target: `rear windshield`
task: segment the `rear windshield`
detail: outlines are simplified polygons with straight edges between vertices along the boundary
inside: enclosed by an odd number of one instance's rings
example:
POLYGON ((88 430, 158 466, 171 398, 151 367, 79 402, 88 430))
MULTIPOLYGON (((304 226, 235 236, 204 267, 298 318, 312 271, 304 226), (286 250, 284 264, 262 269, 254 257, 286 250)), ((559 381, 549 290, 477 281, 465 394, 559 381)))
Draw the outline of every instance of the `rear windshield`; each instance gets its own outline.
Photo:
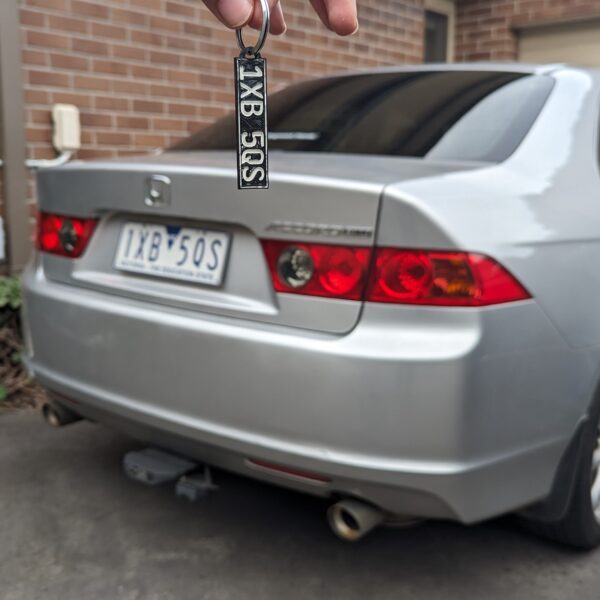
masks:
MULTIPOLYGON (((554 81, 548 76, 503 72, 465 71, 434 71, 429 72, 363 74, 333 77, 300 83, 271 96, 269 100, 269 146, 270 150, 386 155, 437 159, 500 162, 512 154, 526 135, 549 95, 554 81)), ((229 115, 177 144, 172 150, 223 150, 236 148, 234 115, 229 115)))

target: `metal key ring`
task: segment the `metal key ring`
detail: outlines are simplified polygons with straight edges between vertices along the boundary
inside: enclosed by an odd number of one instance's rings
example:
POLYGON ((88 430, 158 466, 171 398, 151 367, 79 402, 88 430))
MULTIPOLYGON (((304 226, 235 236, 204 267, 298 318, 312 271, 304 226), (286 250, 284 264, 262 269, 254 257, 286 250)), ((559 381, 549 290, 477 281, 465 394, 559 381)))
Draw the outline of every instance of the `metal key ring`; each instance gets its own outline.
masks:
POLYGON ((260 0, 261 8, 262 6, 263 19, 258 39, 254 47, 246 46, 243 40, 241 28, 236 30, 237 41, 241 51, 244 54, 250 54, 256 56, 264 46, 269 29, 270 21, 270 12, 269 5, 267 0, 260 0))

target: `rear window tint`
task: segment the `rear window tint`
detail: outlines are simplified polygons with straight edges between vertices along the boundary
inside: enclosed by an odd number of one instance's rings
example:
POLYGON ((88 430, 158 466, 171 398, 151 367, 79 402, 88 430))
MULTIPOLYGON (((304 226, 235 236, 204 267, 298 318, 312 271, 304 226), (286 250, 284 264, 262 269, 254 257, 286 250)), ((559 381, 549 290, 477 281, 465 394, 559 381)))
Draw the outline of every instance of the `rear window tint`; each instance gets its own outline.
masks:
MULTIPOLYGON (((435 71, 427 72, 362 74, 314 80, 292 86, 270 97, 269 104, 270 150, 326 152, 501 162, 517 148, 529 130, 549 95, 554 82, 549 76, 504 72, 474 71, 435 71)), ((174 150, 221 150, 236 148, 234 115, 229 115, 174 146, 174 150)))

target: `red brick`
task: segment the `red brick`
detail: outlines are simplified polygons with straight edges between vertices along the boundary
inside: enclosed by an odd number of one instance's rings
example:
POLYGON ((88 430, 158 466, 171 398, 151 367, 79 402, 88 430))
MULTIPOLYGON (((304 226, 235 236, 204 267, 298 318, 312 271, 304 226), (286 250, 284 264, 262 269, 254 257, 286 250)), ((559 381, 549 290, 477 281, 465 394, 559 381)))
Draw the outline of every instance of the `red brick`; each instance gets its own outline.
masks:
POLYGON ((177 15, 188 17, 195 17, 197 13, 196 14, 196 9, 193 5, 180 2, 167 1, 166 5, 166 9, 167 13, 177 15))
POLYGON ((197 108, 195 105, 191 105, 178 103, 170 103, 168 106, 168 113, 175 115, 193 115, 197 114, 197 108))
POLYGON ((152 31, 146 31, 132 30, 131 35, 131 39, 133 43, 157 46, 162 46, 163 37, 159 34, 152 31))
POLYGON ((20 24, 25 25, 40 27, 44 26, 47 18, 45 13, 33 10, 28 10, 21 7, 20 14, 20 24))
POLYGON ((91 32, 93 36, 99 37, 116 39, 123 40, 127 39, 127 29, 124 27, 93 22, 91 25, 91 32))
POLYGON ((138 95, 147 96, 147 86, 143 83, 137 81, 129 80, 115 80, 113 83, 113 88, 116 94, 134 94, 138 95))
POLYGON ((85 2, 81 0, 72 0, 71 5, 71 10, 74 14, 78 14, 101 19, 107 19, 109 15, 109 8, 102 4, 95 2, 85 2))
POLYGON ((153 129, 157 130, 176 131, 186 131, 186 122, 176 119, 168 119, 154 118, 152 121, 153 129))
POLYGON ((149 129, 150 125, 150 119, 145 117, 125 116, 118 116, 117 119, 117 127, 120 129, 149 129))
POLYGON ((85 20, 65 17, 63 16, 49 15, 48 20, 48 27, 53 30, 57 30, 70 32, 85 33, 88 31, 88 24, 85 20))
POLYGON ((99 113, 95 113, 81 112, 81 123, 82 127, 112 127, 113 123, 112 115, 99 113))
POLYGON ((91 107, 93 98, 90 95, 82 93, 75 93, 67 91, 56 91, 52 93, 52 104, 57 103, 73 104, 82 109, 91 107))
POLYGON ((64 54, 52 54, 50 57, 50 63, 52 67, 65 70, 87 70, 89 67, 89 61, 88 59, 72 55, 64 54))
POLYGON ((112 132, 109 131, 105 132, 96 132, 96 140, 97 144, 114 146, 117 145, 131 145, 131 136, 129 133, 117 132, 112 132))
POLYGON ((132 77, 146 79, 152 79, 161 80, 165 79, 165 72, 162 68, 146 65, 131 65, 131 73, 132 77))
POLYGON ((164 17, 150 16, 150 30, 161 30, 173 32, 179 32, 183 30, 182 22, 179 20, 164 17))
POLYGON ((133 143, 135 146, 149 148, 164 148, 168 143, 168 139, 166 136, 157 134, 135 134, 133 138, 133 143))
POLYGON ((75 75, 74 80, 74 88, 78 90, 93 90, 106 91, 111 89, 111 80, 107 78, 94 77, 90 76, 75 75))
POLYGON ((162 0, 130 0, 131 5, 140 7, 146 10, 160 11, 162 7, 162 0))
POLYGON ((119 97, 103 96, 96 96, 94 100, 95 107, 102 110, 119 111, 127 111, 129 108, 129 102, 127 99, 119 97))
POLYGON ((135 100, 133 106, 134 112, 143 113, 164 113, 164 104, 161 102, 156 102, 144 100, 135 100))
POLYGON ((73 51, 79 52, 87 54, 96 55, 107 56, 109 53, 109 45, 104 42, 100 42, 88 39, 83 39, 75 38, 73 41, 73 51))
POLYGON ((146 57, 146 51, 138 47, 116 44, 112 44, 112 55, 119 58, 126 59, 131 59, 139 61, 144 61, 146 57))
POLYGON ((94 149, 87 148, 83 148, 77 152, 77 157, 82 160, 88 160, 104 158, 111 158, 115 156, 114 151, 110 150, 93 148, 94 149))
POLYGON ((181 88, 171 85, 163 85, 155 84, 150 86, 150 92, 153 97, 157 97, 178 98, 182 97, 182 92, 181 88))
POLYGON ((68 37, 62 34, 49 33, 37 31, 28 31, 26 34, 26 43, 32 46, 36 46, 48 48, 53 48, 68 49, 70 45, 70 41, 68 37))
POLYGON ((112 12, 112 18, 114 23, 127 24, 132 24, 140 26, 146 26, 148 21, 148 17, 146 13, 137 11, 119 9, 115 7, 112 12))
POLYGON ((30 6, 42 8, 44 9, 59 10, 65 11, 67 8, 67 0, 27 0, 27 5, 30 6))
POLYGON ((26 131, 26 142, 50 142, 52 137, 52 128, 49 126, 45 127, 28 127, 26 131))
POLYGON ((176 52, 164 52, 152 51, 150 54, 150 62, 154 64, 154 63, 171 65, 177 65, 181 64, 182 59, 180 54, 176 52))
POLYGON ((22 50, 22 60, 24 64, 29 65, 33 65, 44 66, 49 64, 49 58, 47 53, 45 52, 34 50, 22 50))
POLYGON ((59 73, 44 71, 31 70, 28 74, 28 82, 33 85, 52 87, 69 87, 70 81, 69 75, 63 73, 59 73))
POLYGON ((123 62, 119 61, 101 60, 93 60, 93 71, 97 73, 120 75, 127 75, 129 69, 127 64, 123 62))

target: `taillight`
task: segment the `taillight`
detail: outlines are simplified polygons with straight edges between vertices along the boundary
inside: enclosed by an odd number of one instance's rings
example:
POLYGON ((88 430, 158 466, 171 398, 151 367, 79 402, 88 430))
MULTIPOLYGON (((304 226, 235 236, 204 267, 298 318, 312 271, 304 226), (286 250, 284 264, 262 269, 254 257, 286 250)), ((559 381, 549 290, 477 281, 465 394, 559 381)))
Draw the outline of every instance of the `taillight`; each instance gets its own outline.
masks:
POLYGON ((36 244, 38 249, 44 252, 72 258, 79 258, 85 250, 97 224, 97 219, 86 219, 46 213, 38 213, 37 234, 36 244))
POLYGON ((379 248, 373 251, 369 248, 267 240, 262 242, 272 278, 274 288, 277 292, 384 303, 469 307, 484 306, 527 299, 531 297, 527 291, 506 269, 489 257, 473 253, 379 248))
POLYGON ((525 289, 510 273, 494 260, 482 255, 458 252, 424 251, 381 248, 376 250, 365 300, 375 302, 447 306, 484 306, 527 299, 531 296, 525 289))
POLYGON ((354 300, 362 300, 372 251, 367 248, 265 240, 263 246, 275 290, 281 292, 354 300))

